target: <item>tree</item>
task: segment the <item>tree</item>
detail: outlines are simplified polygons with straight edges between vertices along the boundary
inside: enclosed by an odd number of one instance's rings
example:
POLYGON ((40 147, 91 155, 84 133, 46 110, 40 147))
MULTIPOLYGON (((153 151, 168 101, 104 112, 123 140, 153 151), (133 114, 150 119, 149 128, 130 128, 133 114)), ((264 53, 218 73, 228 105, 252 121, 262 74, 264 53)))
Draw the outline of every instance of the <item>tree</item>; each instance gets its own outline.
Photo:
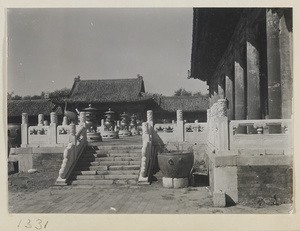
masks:
POLYGON ((192 92, 191 91, 187 91, 183 88, 179 88, 181 89, 175 90, 174 95, 175 96, 192 96, 192 92))
POLYGON ((59 90, 56 90, 52 92, 49 93, 49 98, 57 98, 64 97, 68 97, 71 90, 72 89, 67 88, 63 88, 59 90))
POLYGON ((7 94, 7 100, 18 100, 22 99, 22 97, 18 95, 14 95, 14 91, 10 93, 8 91, 7 94))
POLYGON ((199 96, 203 97, 207 97, 208 95, 209 94, 204 94, 200 91, 198 92, 193 93, 193 96, 198 96, 201 97, 199 96))

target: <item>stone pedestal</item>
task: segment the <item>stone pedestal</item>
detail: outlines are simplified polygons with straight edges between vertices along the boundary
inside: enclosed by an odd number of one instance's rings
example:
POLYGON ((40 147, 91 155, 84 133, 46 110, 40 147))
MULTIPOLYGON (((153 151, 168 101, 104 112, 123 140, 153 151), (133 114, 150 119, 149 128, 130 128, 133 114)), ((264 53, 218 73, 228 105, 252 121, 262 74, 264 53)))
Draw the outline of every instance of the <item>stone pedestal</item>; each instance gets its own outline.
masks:
POLYGON ((175 178, 163 177, 162 179, 163 187, 168 188, 184 188, 189 186, 189 180, 186 176, 186 178, 175 178))

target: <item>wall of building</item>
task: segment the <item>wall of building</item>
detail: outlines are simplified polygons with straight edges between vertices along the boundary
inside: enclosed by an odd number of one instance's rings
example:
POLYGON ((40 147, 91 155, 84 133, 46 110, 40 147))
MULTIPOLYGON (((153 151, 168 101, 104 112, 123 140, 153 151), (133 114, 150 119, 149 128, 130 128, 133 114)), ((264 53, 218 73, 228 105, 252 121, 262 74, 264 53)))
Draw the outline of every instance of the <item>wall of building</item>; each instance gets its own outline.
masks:
POLYGON ((263 119, 267 118, 272 119, 291 118, 292 112, 292 62, 292 34, 291 9, 247 9, 242 16, 234 34, 213 75, 208 81, 210 101, 210 107, 219 99, 225 97, 228 101, 228 116, 230 120, 235 119, 263 119))
POLYGON ((58 172, 61 167, 61 166, 63 159, 63 154, 64 148, 62 147, 37 147, 35 148, 20 148, 16 149, 16 153, 18 156, 18 164, 19 172, 26 172, 30 169, 36 169, 42 171, 56 171, 58 172))
POLYGON ((292 203, 293 199, 293 171, 291 166, 287 165, 274 166, 270 165, 258 166, 248 165, 250 166, 238 166, 237 170, 238 180, 238 186, 239 204, 254 204, 260 206, 262 206, 266 204, 271 205, 281 204, 288 203, 292 203))

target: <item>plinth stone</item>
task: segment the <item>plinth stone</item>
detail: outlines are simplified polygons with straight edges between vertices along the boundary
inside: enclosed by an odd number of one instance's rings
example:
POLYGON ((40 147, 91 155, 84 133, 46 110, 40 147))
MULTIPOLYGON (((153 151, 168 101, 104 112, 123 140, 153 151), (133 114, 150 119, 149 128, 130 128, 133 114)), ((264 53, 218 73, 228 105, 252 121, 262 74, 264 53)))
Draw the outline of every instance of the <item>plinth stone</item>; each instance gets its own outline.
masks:
POLYGON ((181 188, 188 187, 189 185, 189 180, 186 176, 186 178, 175 178, 163 177, 162 179, 163 187, 168 188, 181 188))
POLYGON ((213 195, 213 203, 215 207, 224 207, 226 206, 226 202, 225 193, 221 192, 214 192, 213 195))

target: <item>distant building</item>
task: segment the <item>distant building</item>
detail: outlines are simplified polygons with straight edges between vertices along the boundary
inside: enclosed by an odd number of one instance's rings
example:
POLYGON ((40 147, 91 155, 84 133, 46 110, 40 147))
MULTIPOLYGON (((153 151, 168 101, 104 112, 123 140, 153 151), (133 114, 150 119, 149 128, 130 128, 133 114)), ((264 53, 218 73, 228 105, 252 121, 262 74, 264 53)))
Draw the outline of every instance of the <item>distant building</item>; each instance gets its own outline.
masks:
POLYGON ((176 120, 176 111, 181 109, 184 113, 184 119, 188 122, 194 122, 196 119, 200 122, 206 122, 207 118, 207 109, 209 108, 209 104, 208 97, 204 96, 175 96, 169 97, 163 96, 155 98, 155 105, 153 108, 154 117, 157 122, 171 122, 172 120, 176 120))
MULTIPOLYGON (((155 121, 161 122, 167 120, 171 121, 176 118, 176 110, 181 109, 185 112, 185 120, 193 121, 197 119, 200 121, 206 121, 206 111, 208 108, 208 104, 207 97, 184 96, 174 97, 156 97, 144 96, 145 90, 144 82, 142 76, 138 76, 137 78, 127 79, 112 79, 90 80, 80 80, 80 77, 75 78, 69 97, 67 100, 69 109, 75 111, 76 107, 79 111, 85 108, 90 104, 99 111, 103 119, 104 112, 110 108, 119 115, 125 112, 130 115, 132 114, 136 114, 138 118, 144 121, 146 120, 146 110, 153 110, 155 121)), ((59 105, 63 106, 62 101, 59 105)))
POLYGON ((135 114, 141 119, 146 115, 147 105, 153 100, 148 97, 143 97, 143 93, 145 92, 144 82, 142 76, 138 76, 137 78, 127 79, 111 79, 89 80, 80 80, 80 77, 75 78, 74 83, 71 90, 69 98, 67 100, 68 104, 68 108, 81 110, 88 107, 89 103, 94 108, 98 109, 101 115, 103 116, 105 111, 106 111, 110 108, 117 113, 117 115, 121 114, 125 112, 129 114, 135 114))
POLYGON ((39 99, 35 100, 8 100, 7 103, 7 107, 8 123, 17 123, 21 124, 22 122, 22 113, 28 113, 28 117, 29 123, 30 125, 34 125, 37 124, 38 120, 38 115, 40 114, 44 114, 44 119, 49 121, 50 123, 50 113, 52 112, 56 112, 58 117, 59 121, 62 121, 63 114, 63 110, 59 105, 55 104, 49 99, 39 99))

